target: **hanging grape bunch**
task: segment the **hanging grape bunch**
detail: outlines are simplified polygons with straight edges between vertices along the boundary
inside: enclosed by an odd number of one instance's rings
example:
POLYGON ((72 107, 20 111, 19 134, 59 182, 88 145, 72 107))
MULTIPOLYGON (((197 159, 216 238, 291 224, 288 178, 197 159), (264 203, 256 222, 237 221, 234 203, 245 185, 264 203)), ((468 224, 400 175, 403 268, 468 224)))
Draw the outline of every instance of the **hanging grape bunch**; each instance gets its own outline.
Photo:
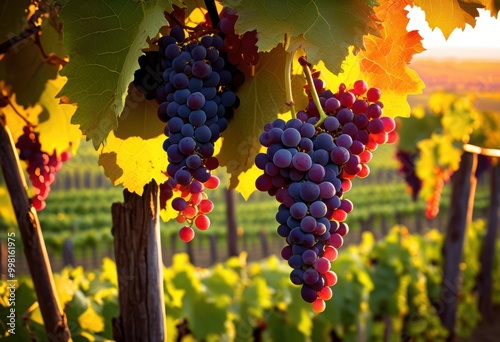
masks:
POLYGON ((312 73, 306 60, 303 56, 299 61, 304 68, 308 81, 309 102, 307 108, 296 113, 296 117, 287 122, 278 119, 265 126, 260 138, 261 144, 267 148, 267 152, 258 154, 255 161, 257 167, 265 172, 256 179, 257 190, 269 192, 280 203, 276 219, 279 225, 276 232, 288 242, 281 253, 292 269, 290 279, 294 284, 302 286, 301 291, 302 298, 313 305, 314 312, 322 312, 332 295, 331 287, 337 282, 336 274, 330 269, 338 254, 337 249, 343 245, 343 238, 350 229, 344 221, 353 208, 353 203, 343 196, 351 189, 351 179, 357 176, 364 179, 369 173, 368 163, 371 159, 373 150, 380 144, 394 142, 396 138, 395 123, 392 118, 382 116, 383 105, 380 101, 381 92, 376 88, 369 88, 365 81, 356 81, 351 91, 342 83, 336 93, 326 90, 324 84, 319 78, 319 73, 312 73))
POLYGON ((23 127, 23 134, 18 139, 16 146, 20 151, 19 155, 20 159, 27 162, 27 171, 31 182, 35 189, 35 195, 30 199, 35 210, 40 211, 44 209, 46 205, 45 200, 49 195, 51 188, 51 184, 55 181, 57 172, 61 169, 63 162, 68 161, 71 157, 70 151, 65 151, 58 156, 55 151, 51 154, 41 151, 41 145, 39 139, 39 134, 34 131, 30 125, 23 127))
MULTIPOLYGON (((213 210, 213 205, 204 190, 218 188, 220 181, 210 172, 220 165, 214 154, 214 144, 228 125, 228 120, 233 114, 233 109, 239 105, 239 100, 234 91, 244 82, 244 75, 234 65, 244 61, 249 64, 258 62, 256 44, 255 32, 241 36, 234 34, 234 25, 238 17, 228 9, 221 12, 220 30, 207 29, 207 23, 202 23, 192 30, 175 24, 169 28, 169 34, 160 38, 157 43, 159 50, 157 54, 149 52, 139 58, 140 69, 136 71, 134 83, 136 87, 145 93, 148 99, 155 99, 159 103, 158 112, 159 119, 166 123, 164 149, 168 157, 169 164, 166 171, 167 181, 160 185, 160 203, 164 208, 167 201, 173 197, 170 206, 179 213, 176 220, 184 226, 179 231, 179 237, 186 242, 191 241, 195 234, 193 226, 201 230, 207 230, 211 224, 207 214, 213 210), (161 70, 163 82, 149 87, 146 81, 148 75, 146 71, 147 67, 161 70)), ((168 20, 177 23, 184 20, 168 20)))

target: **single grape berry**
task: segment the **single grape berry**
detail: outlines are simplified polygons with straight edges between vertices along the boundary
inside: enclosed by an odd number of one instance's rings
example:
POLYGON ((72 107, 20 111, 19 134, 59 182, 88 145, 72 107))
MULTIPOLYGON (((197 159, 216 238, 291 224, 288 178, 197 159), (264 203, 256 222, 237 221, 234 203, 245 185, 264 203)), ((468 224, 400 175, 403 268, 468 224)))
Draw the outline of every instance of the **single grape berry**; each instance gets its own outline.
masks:
POLYGON ((194 238, 195 234, 194 230, 191 227, 187 226, 183 226, 179 231, 179 238, 184 242, 188 242, 192 240, 194 238))

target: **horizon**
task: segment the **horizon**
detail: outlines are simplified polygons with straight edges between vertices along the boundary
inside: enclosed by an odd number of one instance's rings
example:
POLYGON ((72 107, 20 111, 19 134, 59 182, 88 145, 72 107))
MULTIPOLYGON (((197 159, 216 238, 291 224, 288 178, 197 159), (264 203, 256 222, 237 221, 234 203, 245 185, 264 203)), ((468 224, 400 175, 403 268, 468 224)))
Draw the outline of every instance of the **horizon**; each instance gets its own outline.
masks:
POLYGON ((423 46, 426 50, 414 56, 415 60, 420 59, 434 59, 438 60, 455 59, 459 60, 463 59, 482 60, 500 60, 500 20, 490 16, 490 12, 482 9, 478 10, 480 14, 473 29, 468 23, 464 30, 456 28, 446 40, 440 28, 432 30, 425 19, 425 14, 419 7, 415 6, 411 8, 407 6, 408 16, 410 20, 407 26, 407 31, 418 30, 423 39, 422 42, 423 46))

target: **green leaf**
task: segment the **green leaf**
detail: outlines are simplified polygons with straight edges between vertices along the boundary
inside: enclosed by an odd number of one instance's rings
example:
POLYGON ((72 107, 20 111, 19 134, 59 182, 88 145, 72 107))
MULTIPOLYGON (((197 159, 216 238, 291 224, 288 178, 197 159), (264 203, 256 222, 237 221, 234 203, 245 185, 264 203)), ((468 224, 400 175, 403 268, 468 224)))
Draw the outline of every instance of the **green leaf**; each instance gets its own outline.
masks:
POLYGON ((290 46, 287 51, 293 51, 297 48, 305 48, 309 61, 316 65, 322 59, 329 70, 335 73, 340 72, 342 62, 348 54, 348 46, 363 47, 363 35, 370 33, 377 34, 372 16, 374 13, 372 8, 377 2, 370 0, 338 1, 324 0, 303 1, 299 0, 275 1, 262 0, 256 1, 232 0, 224 0, 222 5, 234 8, 238 11, 239 18, 235 26, 236 31, 241 34, 247 31, 257 30, 259 37, 257 44, 260 51, 268 52, 279 44, 288 44, 285 37, 289 38, 290 46))
POLYGON ((61 10, 64 34, 64 42, 71 60, 60 73, 68 77, 68 81, 60 94, 70 96, 72 102, 78 102, 78 108, 72 120, 93 143, 96 148, 104 142, 109 132, 118 126, 117 118, 123 110, 128 87, 138 66, 137 58, 141 55, 141 48, 146 47, 146 38, 155 36, 161 26, 165 25, 164 11, 169 9, 174 0, 125 1, 121 0, 99 0, 81 1, 71 0, 61 10))
POLYGON ((0 41, 2 42, 10 39, 14 36, 19 35, 26 26, 27 20, 26 18, 27 16, 26 10, 32 1, 26 0, 18 0, 16 1, 3 1, 0 5, 0 41))
POLYGON ((241 280, 238 274, 234 271, 230 269, 224 268, 223 264, 217 264, 209 276, 203 278, 202 282, 206 286, 208 291, 216 297, 226 297, 234 298, 235 292, 240 284, 241 280))
POLYGON ((116 137, 124 140, 130 137, 140 137, 145 140, 155 138, 164 133, 164 126, 166 125, 159 120, 157 114, 158 104, 154 101, 146 100, 144 94, 130 84, 123 111, 118 120, 118 128, 115 132, 116 137))
POLYGON ((273 304, 271 291, 267 285, 266 281, 260 277, 255 277, 250 285, 244 288, 241 301, 246 304, 245 308, 249 314, 256 317, 261 318, 263 317, 263 311, 272 307, 273 304))
POLYGON ((441 127, 440 117, 435 115, 426 115, 422 118, 418 118, 414 116, 409 117, 404 119, 403 123, 399 131, 399 149, 410 152, 417 151, 417 144, 418 142, 427 138, 437 129, 441 127))
POLYGON ((206 293, 193 293, 191 292, 183 298, 183 307, 191 330, 194 336, 199 340, 205 339, 209 334, 224 334, 226 331, 226 322, 228 319, 228 315, 227 306, 223 305, 224 303, 209 298, 206 293))
MULTIPOLYGON (((55 64, 44 58, 40 49, 33 39, 27 39, 10 50, 0 62, 0 78, 8 84, 12 86, 12 92, 16 94, 16 102, 26 107, 35 105, 39 99, 46 86, 47 81, 56 78, 58 73, 59 65, 55 64)), ((62 37, 60 31, 50 24, 43 25, 43 32, 40 38, 45 54, 49 55, 52 54, 62 58, 67 54, 62 43, 62 37)))
MULTIPOLYGON (((279 46, 268 53, 261 54, 259 63, 256 67, 253 76, 251 71, 247 70, 245 75, 246 79, 244 84, 239 88, 238 93, 241 102, 240 107, 236 110, 227 130, 222 134, 223 142, 221 150, 218 156, 221 165, 227 167, 227 171, 231 174, 230 187, 235 188, 239 182, 238 176, 253 167, 255 157, 260 149, 259 137, 265 124, 271 122, 278 117, 279 113, 289 112, 289 107, 285 105, 286 99, 284 75, 285 71, 285 61, 286 53, 283 47, 279 46)), ((303 88, 305 82, 303 76, 295 76, 292 81, 296 108, 305 108, 304 99, 306 99, 303 88)))

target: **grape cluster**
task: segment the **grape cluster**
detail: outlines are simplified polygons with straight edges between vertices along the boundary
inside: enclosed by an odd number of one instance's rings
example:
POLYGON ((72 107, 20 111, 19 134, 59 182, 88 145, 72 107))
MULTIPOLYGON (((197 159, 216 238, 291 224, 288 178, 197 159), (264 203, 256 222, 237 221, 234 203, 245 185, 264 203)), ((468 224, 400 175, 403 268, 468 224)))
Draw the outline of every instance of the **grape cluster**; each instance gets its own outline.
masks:
POLYGON ((220 16, 221 19, 218 25, 224 37, 224 43, 222 49, 222 51, 226 52, 228 62, 234 65, 237 65, 243 62, 250 65, 256 65, 259 60, 258 48, 256 44, 258 40, 257 31, 255 30, 246 32, 242 35, 235 34, 235 24, 238 18, 234 10, 226 7, 221 11, 220 16))
POLYGON ((139 57, 138 61, 140 68, 135 71, 134 76, 134 86, 144 94, 146 99, 150 100, 157 99, 157 91, 164 83, 162 75, 160 55, 158 51, 148 51, 139 57))
POLYGON ((219 52, 223 45, 223 40, 220 36, 208 34, 196 39, 186 37, 184 29, 178 25, 170 29, 170 34, 162 37, 158 42, 164 84, 156 89, 156 96, 159 101, 158 116, 166 124, 165 131, 166 139, 163 147, 167 153, 169 164, 167 168, 168 182, 173 194, 179 194, 172 202, 172 208, 180 213, 176 221, 189 224, 180 230, 181 240, 190 241, 194 235, 191 228, 193 224, 203 231, 209 227, 210 221, 205 214, 212 210, 213 204, 205 197, 204 188, 216 188, 220 181, 210 173, 220 165, 214 154, 214 144, 228 125, 227 117, 232 115, 233 109, 238 106, 239 100, 234 92, 233 75, 227 68, 226 62, 219 52))
POLYGON ((313 305, 314 311, 321 312, 326 308, 325 300, 332 298, 331 288, 337 281, 336 274, 330 270, 331 264, 337 257, 339 248, 343 243, 343 237, 349 232, 349 226, 344 221, 353 208, 353 203, 343 196, 351 187, 351 179, 357 176, 363 178, 369 174, 368 164, 378 144, 395 141, 395 123, 391 118, 383 117, 379 89, 369 88, 365 81, 356 81, 353 89, 348 91, 343 83, 335 94, 327 90, 318 73, 313 73, 315 90, 319 95, 320 106, 327 116, 321 120, 318 108, 311 99, 306 109, 298 112, 295 118, 285 122, 279 119, 265 126, 259 142, 268 149, 256 156, 255 165, 265 172, 256 179, 256 188, 261 191, 266 191, 280 202, 276 219, 279 224, 277 233, 286 239, 287 244, 281 251, 282 256, 293 269, 289 276, 294 284, 302 286, 301 291, 302 298, 313 305))
POLYGON ((20 151, 19 155, 20 159, 27 162, 27 171, 31 182, 35 189, 35 194, 31 201, 35 210, 40 211, 44 209, 46 205, 45 201, 50 191, 50 186, 55 180, 55 175, 61 168, 63 162, 68 161, 71 157, 70 152, 66 151, 59 156, 55 152, 50 155, 41 151, 41 145, 38 138, 39 134, 34 132, 29 125, 23 128, 23 133, 18 139, 16 146, 20 151))
POLYGON ((416 201, 419 193, 422 187, 422 182, 416 173, 415 162, 418 154, 414 152, 407 152, 402 150, 398 150, 396 154, 396 158, 398 159, 400 166, 399 164, 398 172, 402 175, 406 182, 410 192, 413 200, 416 201))

